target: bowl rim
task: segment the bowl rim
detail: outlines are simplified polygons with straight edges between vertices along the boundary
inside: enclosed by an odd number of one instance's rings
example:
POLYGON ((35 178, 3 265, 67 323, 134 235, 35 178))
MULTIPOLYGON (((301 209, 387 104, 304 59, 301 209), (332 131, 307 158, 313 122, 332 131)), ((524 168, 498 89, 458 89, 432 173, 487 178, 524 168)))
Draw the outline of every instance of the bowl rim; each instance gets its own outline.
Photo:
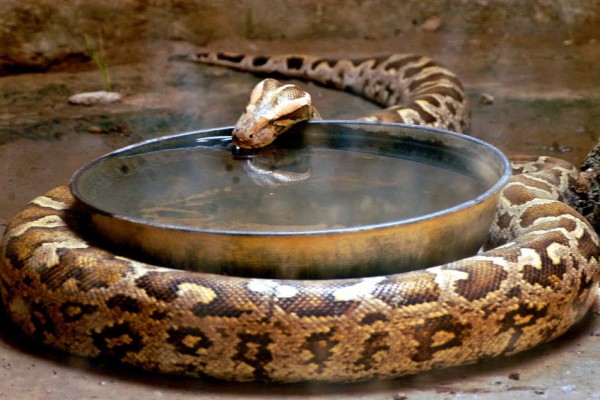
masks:
MULTIPOLYGON (((117 157, 120 153, 126 153, 136 148, 153 144, 169 139, 183 138, 187 136, 232 130, 233 126, 220 127, 190 131, 171 135, 166 135, 138 142, 107 153, 95 159, 78 169, 72 176, 69 184, 70 190, 75 199, 93 212, 132 223, 159 229, 199 234, 237 236, 254 236, 258 237, 277 236, 322 235, 343 234, 373 230, 393 228, 423 222, 461 211, 481 203, 500 192, 508 182, 512 175, 512 170, 508 158, 496 147, 482 140, 469 135, 432 127, 388 122, 351 120, 315 120, 307 121, 308 124, 321 125, 333 124, 338 125, 357 125, 406 128, 419 130, 453 136, 482 147, 489 151, 497 157, 503 170, 499 179, 490 187, 474 198, 450 207, 438 211, 404 219, 372 224, 330 229, 321 229, 294 231, 259 231, 216 229, 205 229, 198 227, 162 223, 121 213, 115 213, 104 210, 99 206, 94 204, 78 189, 78 182, 86 172, 107 158, 117 157)), ((227 137, 222 135, 216 135, 214 137, 227 137)))

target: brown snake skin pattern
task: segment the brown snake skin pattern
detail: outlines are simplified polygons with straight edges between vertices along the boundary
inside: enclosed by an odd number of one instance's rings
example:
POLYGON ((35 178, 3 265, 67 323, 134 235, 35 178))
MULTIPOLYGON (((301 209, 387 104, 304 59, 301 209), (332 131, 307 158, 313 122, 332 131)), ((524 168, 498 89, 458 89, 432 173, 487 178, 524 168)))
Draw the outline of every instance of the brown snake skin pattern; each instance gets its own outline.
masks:
MULTIPOLYGON (((514 354, 560 336, 585 315, 595 298, 599 279, 598 236, 584 219, 564 202, 565 190, 576 177, 577 170, 565 161, 544 157, 514 157, 514 177, 503 190, 490 237, 490 250, 472 257, 428 269, 394 275, 342 280, 279 280, 230 277, 162 268, 112 254, 86 235, 79 209, 65 185, 33 200, 10 222, 0 246, 0 290, 7 313, 26 334, 51 347, 81 356, 108 358, 156 372, 202 376, 238 381, 291 382, 308 380, 347 381, 396 377, 432 369, 472 363, 491 357, 514 354)), ((386 105, 403 104, 378 113, 380 118, 464 130, 468 115, 463 88, 453 74, 424 57, 395 55, 388 59, 372 58, 360 62, 323 60, 315 57, 289 56, 272 58, 214 54, 194 56, 199 61, 222 61, 226 65, 254 71, 267 68, 357 92, 386 105)))

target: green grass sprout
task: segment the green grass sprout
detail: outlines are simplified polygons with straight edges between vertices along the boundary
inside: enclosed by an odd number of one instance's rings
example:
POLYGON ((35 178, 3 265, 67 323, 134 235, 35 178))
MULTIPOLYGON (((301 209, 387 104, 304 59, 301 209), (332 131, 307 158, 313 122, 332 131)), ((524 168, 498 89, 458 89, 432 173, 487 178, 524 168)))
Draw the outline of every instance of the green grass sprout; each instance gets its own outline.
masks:
POLYGON ((91 58, 94 63, 98 68, 102 76, 103 86, 104 90, 111 93, 111 85, 108 66, 107 59, 102 36, 99 37, 98 44, 97 49, 93 42, 88 35, 84 35, 87 53, 91 58))

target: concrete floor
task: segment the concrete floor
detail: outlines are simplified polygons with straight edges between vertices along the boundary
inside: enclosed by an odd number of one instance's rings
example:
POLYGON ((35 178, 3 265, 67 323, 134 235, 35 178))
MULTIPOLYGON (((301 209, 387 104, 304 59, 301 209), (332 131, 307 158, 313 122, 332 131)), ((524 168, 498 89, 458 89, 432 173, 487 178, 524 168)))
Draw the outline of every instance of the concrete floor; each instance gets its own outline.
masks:
MULTIPOLYGON (((249 75, 210 67, 167 61, 169 55, 189 51, 191 46, 183 42, 157 42, 136 52, 146 55, 135 62, 117 61, 110 70, 116 87, 128 96, 119 104, 88 107, 68 106, 66 98, 73 93, 101 89, 99 73, 91 68, 71 68, 40 74, 26 74, 0 78, 0 235, 11 217, 30 199, 57 185, 65 183, 77 168, 109 151, 143 139, 195 129, 232 125, 243 108, 249 92, 258 79, 249 75)), ((276 386, 236 384, 155 375, 117 366, 100 364, 50 351, 22 337, 4 316, 0 314, 0 398, 15 399, 192 399, 324 398, 381 399, 499 399, 528 398, 551 399, 581 399, 600 398, 600 306, 599 302, 586 319, 562 338, 521 355, 471 366, 438 371, 391 381, 349 385, 308 385, 276 386)), ((372 41, 364 39, 296 42, 292 47, 286 42, 212 42, 210 47, 253 52, 298 52, 350 56, 403 51, 430 55, 456 71, 465 83, 473 104, 472 134, 498 146, 507 153, 547 154, 561 157, 578 164, 600 136, 600 44, 592 40, 575 46, 569 42, 525 38, 488 41, 484 35, 471 40, 460 37, 443 41, 424 31, 407 37, 372 41), (491 105, 480 101, 483 95, 493 99, 491 105)), ((322 114, 329 118, 353 118, 378 108, 356 97, 303 83, 313 93, 322 114)))

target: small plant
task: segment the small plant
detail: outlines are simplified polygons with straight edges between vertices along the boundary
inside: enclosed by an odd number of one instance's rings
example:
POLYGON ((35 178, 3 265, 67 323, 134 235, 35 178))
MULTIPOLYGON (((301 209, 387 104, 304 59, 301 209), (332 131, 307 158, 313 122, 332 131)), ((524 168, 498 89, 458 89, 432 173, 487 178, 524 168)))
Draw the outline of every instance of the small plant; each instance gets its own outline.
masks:
POLYGON ((100 35, 98 42, 98 48, 96 49, 92 40, 86 35, 84 35, 87 53, 91 58, 94 63, 98 68, 102 76, 103 85, 104 91, 111 92, 111 85, 106 55, 102 36, 100 35))

